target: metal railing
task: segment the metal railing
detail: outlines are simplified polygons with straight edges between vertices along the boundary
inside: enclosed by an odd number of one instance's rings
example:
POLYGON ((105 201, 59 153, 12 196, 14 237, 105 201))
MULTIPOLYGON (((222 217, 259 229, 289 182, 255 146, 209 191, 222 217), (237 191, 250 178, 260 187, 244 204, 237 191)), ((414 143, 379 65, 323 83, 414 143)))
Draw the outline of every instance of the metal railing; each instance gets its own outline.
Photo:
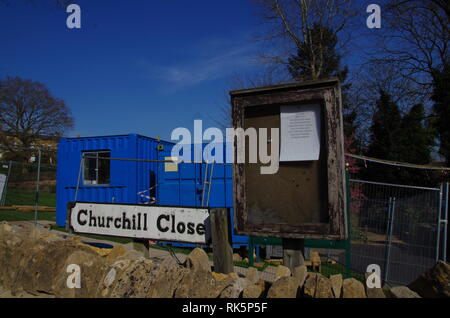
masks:
POLYGON ((408 284, 434 265, 438 259, 445 259, 446 255, 440 252, 442 242, 446 242, 446 226, 442 229, 446 216, 443 212, 448 201, 443 192, 444 186, 437 188, 418 187, 357 180, 351 180, 350 185, 351 196, 350 211, 352 238, 352 267, 356 270, 364 273, 368 265, 375 264, 380 265, 383 280, 390 284, 408 284))

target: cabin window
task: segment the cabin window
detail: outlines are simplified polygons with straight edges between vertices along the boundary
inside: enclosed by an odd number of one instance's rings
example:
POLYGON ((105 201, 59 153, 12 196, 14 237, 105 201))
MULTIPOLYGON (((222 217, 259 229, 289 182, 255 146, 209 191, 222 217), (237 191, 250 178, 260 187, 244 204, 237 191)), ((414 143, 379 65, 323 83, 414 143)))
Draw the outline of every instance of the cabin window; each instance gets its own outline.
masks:
POLYGON ((109 158, 111 157, 109 151, 100 151, 98 152, 88 152, 84 153, 84 166, 83 181, 84 185, 110 185, 110 162, 109 158))

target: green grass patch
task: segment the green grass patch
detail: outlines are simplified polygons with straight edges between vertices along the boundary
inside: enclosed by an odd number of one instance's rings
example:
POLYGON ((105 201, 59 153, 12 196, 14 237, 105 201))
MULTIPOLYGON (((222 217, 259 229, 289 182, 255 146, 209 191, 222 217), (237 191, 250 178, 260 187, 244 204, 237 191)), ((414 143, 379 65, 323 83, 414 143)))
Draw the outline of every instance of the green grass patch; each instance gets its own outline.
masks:
MULTIPOLYGON (((21 205, 30 206, 35 206, 36 195, 35 191, 30 191, 14 188, 8 188, 6 193, 5 206, 21 205)), ((40 192, 39 195, 39 205, 41 206, 56 207, 56 193, 40 192)))
MULTIPOLYGON (((252 266, 255 267, 258 271, 262 272, 268 267, 272 265, 272 264, 266 262, 262 262, 262 265, 260 266, 252 266)), ((249 268, 250 267, 248 263, 243 261, 239 261, 241 262, 234 262, 234 266, 245 268, 249 268)))
MULTIPOLYGON (((345 275, 345 266, 340 264, 322 263, 321 266, 320 274, 324 275, 325 277, 329 277, 332 275, 340 274, 345 275)), ((349 277, 354 278, 364 283, 365 279, 365 278, 363 274, 352 271, 351 272, 349 277)))
POLYGON ((188 255, 192 250, 193 249, 185 248, 175 247, 169 246, 151 245, 150 244, 150 248, 160 250, 169 251, 169 249, 173 251, 174 253, 188 255))
MULTIPOLYGON (((6 221, 10 222, 17 221, 34 221, 35 212, 33 211, 27 211, 5 210, 0 210, 0 221, 6 221)), ((48 212, 38 211, 37 214, 37 220, 44 220, 49 221, 56 222, 56 213, 54 212, 48 212)))
MULTIPOLYGON (((74 234, 83 237, 90 238, 100 240, 109 241, 118 243, 123 244, 127 244, 134 241, 132 240, 134 239, 128 238, 116 237, 106 236, 87 234, 80 234, 76 233, 74 234)), ((52 226, 51 229, 66 233, 68 233, 68 231, 63 227, 56 226, 52 226)))

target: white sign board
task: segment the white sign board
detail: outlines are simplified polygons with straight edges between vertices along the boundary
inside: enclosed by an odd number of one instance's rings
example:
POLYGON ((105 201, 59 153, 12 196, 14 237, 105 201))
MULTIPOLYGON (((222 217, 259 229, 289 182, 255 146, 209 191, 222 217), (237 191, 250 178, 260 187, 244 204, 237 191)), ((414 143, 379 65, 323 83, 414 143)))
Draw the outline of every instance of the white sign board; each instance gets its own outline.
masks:
POLYGON ((320 151, 320 142, 321 116, 320 105, 301 105, 297 106, 281 106, 280 111, 281 112, 280 117, 281 121, 280 125, 281 129, 281 146, 280 161, 315 161, 319 159, 320 151))
POLYGON ((70 218, 70 225, 76 233, 81 233, 147 239, 151 240, 174 241, 202 244, 208 243, 210 239, 210 226, 209 213, 208 209, 132 205, 93 203, 78 203, 71 209, 70 218))
POLYGON ((176 157, 165 157, 165 172, 178 172, 178 162, 177 164, 178 158, 176 157), (172 162, 167 162, 169 161, 174 161, 172 162))
POLYGON ((4 190, 6 185, 6 177, 7 179, 6 175, 2 174, 0 174, 0 202, 3 197, 4 190))

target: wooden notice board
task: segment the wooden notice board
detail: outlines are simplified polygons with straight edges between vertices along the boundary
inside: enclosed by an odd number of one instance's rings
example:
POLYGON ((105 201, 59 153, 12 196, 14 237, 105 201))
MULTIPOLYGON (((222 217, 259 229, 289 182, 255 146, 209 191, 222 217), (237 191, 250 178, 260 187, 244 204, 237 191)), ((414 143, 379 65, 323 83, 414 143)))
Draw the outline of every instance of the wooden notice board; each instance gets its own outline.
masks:
MULTIPOLYGON (((231 92, 234 128, 267 128, 269 133, 267 143, 261 146, 269 147, 271 141, 270 128, 284 129, 281 126, 280 111, 281 107, 290 105, 294 106, 317 107, 320 114, 320 153, 317 160, 303 161, 280 161, 278 173, 274 174, 261 174, 260 167, 265 165, 258 163, 234 163, 234 193, 235 225, 237 233, 244 235, 290 238, 308 238, 341 240, 347 237, 345 206, 345 174, 342 108, 340 86, 337 79, 325 80, 236 91, 231 92)), ((246 144, 246 158, 249 158, 249 148, 246 144)), ((237 154, 237 149, 235 144, 235 159, 237 154)))

